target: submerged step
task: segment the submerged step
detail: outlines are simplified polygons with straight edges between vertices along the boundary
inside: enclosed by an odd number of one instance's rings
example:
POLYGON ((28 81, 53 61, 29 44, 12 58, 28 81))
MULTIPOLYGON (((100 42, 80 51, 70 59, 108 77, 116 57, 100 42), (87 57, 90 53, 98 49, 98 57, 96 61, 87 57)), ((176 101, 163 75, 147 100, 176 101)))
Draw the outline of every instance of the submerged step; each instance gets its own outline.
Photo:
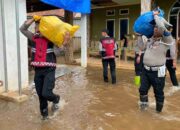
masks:
POLYGON ((7 93, 1 93, 0 95, 0 99, 7 100, 5 101, 10 101, 20 103, 25 101, 28 100, 28 96, 23 94, 21 95, 20 95, 16 92, 9 92, 7 93))

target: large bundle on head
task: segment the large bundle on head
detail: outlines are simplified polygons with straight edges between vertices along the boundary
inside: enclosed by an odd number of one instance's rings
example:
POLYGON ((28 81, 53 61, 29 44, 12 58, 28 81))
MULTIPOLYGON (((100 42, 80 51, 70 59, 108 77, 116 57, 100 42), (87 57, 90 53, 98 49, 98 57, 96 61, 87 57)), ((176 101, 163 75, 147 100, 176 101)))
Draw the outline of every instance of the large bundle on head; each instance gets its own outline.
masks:
MULTIPOLYGON (((148 11, 150 12, 147 12, 138 17, 134 24, 134 28, 133 26, 134 32, 147 36, 149 38, 153 35, 153 31, 155 24, 154 18, 153 11, 148 11)), ((164 13, 162 10, 158 10, 160 11, 159 17, 163 17, 164 13)))
POLYGON ((75 32, 79 29, 79 26, 75 25, 73 26, 69 24, 64 22, 57 17, 55 16, 44 16, 40 18, 40 22, 39 29, 42 35, 52 42, 57 46, 59 47, 63 44, 64 40, 65 33, 68 32, 69 32, 71 37, 73 37, 75 32))

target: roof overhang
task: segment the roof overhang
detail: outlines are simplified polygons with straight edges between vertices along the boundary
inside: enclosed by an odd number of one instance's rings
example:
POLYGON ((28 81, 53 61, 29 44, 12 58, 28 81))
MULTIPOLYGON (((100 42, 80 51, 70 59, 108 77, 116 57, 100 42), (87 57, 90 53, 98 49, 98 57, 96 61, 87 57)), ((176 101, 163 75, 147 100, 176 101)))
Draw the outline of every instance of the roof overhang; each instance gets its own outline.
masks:
POLYGON ((120 5, 124 5, 135 4, 140 4, 141 0, 111 0, 114 2, 120 5))
POLYGON ((92 6, 91 8, 94 9, 106 8, 111 7, 122 6, 131 5, 140 4, 141 1, 139 0, 91 0, 92 6))
POLYGON ((58 9, 58 8, 44 3, 39 0, 26 0, 27 7, 27 11, 28 13, 31 12, 43 11, 48 10, 58 9))

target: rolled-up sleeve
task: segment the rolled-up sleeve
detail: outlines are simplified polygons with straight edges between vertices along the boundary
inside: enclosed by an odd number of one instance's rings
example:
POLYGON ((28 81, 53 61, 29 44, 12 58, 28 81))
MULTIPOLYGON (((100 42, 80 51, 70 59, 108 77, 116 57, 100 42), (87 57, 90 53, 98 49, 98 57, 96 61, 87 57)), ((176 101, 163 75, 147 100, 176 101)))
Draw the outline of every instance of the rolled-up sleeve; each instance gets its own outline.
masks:
POLYGON ((168 30, 166 28, 164 24, 164 23, 158 15, 155 15, 154 18, 155 22, 159 29, 160 28, 163 32, 168 30))
POLYGON ((168 36, 163 36, 162 41, 165 43, 169 44, 173 44, 174 39, 173 38, 171 34, 168 36))
POLYGON ((33 33, 28 30, 28 29, 30 25, 25 23, 20 27, 20 31, 22 32, 22 35, 23 33, 25 37, 26 36, 29 40, 33 41, 33 33))

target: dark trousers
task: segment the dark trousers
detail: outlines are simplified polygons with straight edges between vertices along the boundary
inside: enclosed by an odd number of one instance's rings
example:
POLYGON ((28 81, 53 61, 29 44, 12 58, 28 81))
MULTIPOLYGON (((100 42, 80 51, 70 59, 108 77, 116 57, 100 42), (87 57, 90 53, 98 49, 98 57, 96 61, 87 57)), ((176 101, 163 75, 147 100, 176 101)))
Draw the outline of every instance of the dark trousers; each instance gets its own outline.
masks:
POLYGON ((148 100, 147 98, 143 98, 143 97, 147 97, 149 89, 150 89, 151 85, 152 85, 154 91, 156 102, 156 103, 160 103, 163 104, 164 102, 164 93, 163 89, 164 91, 165 81, 165 77, 158 77, 158 72, 156 71, 150 71, 143 69, 141 77, 141 85, 139 89, 140 97, 141 102, 147 102, 148 100))
POLYGON ((103 69, 103 73, 104 81, 107 82, 108 80, 108 63, 110 65, 110 69, 112 82, 113 84, 116 83, 116 72, 115 68, 116 70, 115 59, 102 59, 103 69))
POLYGON ((139 65, 136 61, 139 55, 137 54, 135 54, 134 64, 135 68, 135 72, 136 76, 140 76, 142 74, 143 66, 143 58, 144 54, 141 54, 140 62, 139 65))
POLYGON ((172 86, 178 86, 179 85, 176 77, 176 68, 173 68, 173 60, 166 60, 166 65, 167 69, 169 72, 172 84, 174 85, 172 86))
POLYGON ((53 89, 55 85, 55 68, 53 67, 45 67, 39 68, 41 67, 36 67, 35 70, 35 75, 34 80, 37 93, 39 97, 40 107, 40 109, 41 115, 45 116, 48 115, 48 101, 50 101, 54 103, 58 103, 58 99, 57 94, 56 96, 53 92, 53 89))

